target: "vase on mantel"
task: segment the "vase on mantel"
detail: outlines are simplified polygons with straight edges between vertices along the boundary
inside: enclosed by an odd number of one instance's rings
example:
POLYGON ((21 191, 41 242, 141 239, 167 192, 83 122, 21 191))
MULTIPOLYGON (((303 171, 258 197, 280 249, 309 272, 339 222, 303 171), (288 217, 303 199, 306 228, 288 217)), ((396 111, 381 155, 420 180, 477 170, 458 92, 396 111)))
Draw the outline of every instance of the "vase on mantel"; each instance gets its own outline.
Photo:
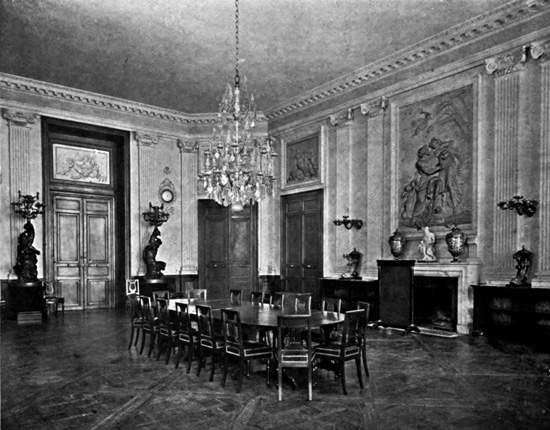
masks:
POLYGON ((459 261, 458 257, 463 254, 465 247, 467 244, 467 239, 464 233, 457 226, 453 226, 450 232, 447 234, 445 239, 446 241, 449 253, 453 256, 451 263, 455 263, 459 261))
POLYGON ((397 260, 400 258, 404 251, 404 247, 406 242, 406 239, 398 229, 396 229, 392 236, 389 239, 390 250, 392 254, 395 258, 397 260))

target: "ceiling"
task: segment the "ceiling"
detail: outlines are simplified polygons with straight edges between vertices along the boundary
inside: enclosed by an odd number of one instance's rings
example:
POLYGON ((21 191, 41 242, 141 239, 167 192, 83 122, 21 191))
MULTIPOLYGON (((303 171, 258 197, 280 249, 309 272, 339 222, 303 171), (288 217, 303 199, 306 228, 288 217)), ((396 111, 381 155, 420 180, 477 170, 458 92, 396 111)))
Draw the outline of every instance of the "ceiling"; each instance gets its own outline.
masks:
MULTIPOLYGON (((217 112, 217 102, 227 83, 233 81, 235 62, 235 5, 233 0, 0 0, 0 71, 29 78, 188 113, 217 112)), ((240 73, 247 76, 249 89, 254 92, 258 109, 265 111, 295 96, 360 68, 502 5, 503 0, 240 0, 240 73)))

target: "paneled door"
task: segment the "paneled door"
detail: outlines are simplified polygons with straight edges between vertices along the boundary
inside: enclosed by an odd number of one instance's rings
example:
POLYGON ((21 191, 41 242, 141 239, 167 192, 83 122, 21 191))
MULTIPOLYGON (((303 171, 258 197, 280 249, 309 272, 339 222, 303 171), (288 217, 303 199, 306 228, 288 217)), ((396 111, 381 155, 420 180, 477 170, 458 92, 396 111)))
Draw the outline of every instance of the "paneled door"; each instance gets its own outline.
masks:
POLYGON ((224 207, 211 200, 201 200, 199 204, 199 288, 207 288, 209 299, 228 298, 230 289, 241 289, 244 297, 248 297, 250 292, 257 287, 257 224, 255 207, 246 206, 242 212, 232 212, 230 208, 224 207))
POLYGON ((113 208, 114 198, 107 196, 76 194, 55 192, 51 194, 52 198, 53 218, 53 263, 57 293, 65 298, 66 306, 78 309, 110 307, 113 300, 114 269, 115 265, 113 208))
POLYGON ((322 275, 322 191, 313 191, 282 197, 282 225, 281 270, 283 286, 287 292, 312 292, 314 301, 319 299, 319 279, 322 275))

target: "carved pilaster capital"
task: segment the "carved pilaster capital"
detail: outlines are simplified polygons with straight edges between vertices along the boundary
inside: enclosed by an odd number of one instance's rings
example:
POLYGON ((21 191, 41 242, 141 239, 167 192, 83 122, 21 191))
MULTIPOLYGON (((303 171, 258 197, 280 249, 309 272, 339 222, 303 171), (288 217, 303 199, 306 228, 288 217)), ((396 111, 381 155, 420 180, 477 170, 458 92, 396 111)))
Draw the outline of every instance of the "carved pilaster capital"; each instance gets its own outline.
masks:
POLYGON ((379 99, 368 103, 361 104, 361 113, 365 115, 369 118, 377 117, 384 114, 387 107, 387 98, 384 96, 379 99))
POLYGON ((550 39, 546 39, 541 41, 533 42, 530 47, 530 53, 532 58, 536 60, 545 61, 550 61, 550 39))
POLYGON ((182 153, 196 153, 199 151, 200 145, 198 141, 192 142, 188 141, 184 141, 178 138, 177 142, 177 146, 179 149, 181 154, 182 153))
POLYGON ((521 70, 522 70, 527 59, 527 44, 520 49, 503 55, 490 58, 485 60, 485 66, 487 73, 492 74, 496 76, 500 76, 521 70))
POLYGON ((343 112, 338 114, 332 115, 330 115, 330 124, 336 127, 343 127, 348 126, 352 123, 353 119, 353 110, 350 108, 343 112))
POLYGON ((149 134, 137 132, 135 132, 135 139, 139 147, 140 146, 150 146, 158 144, 160 140, 159 136, 157 136, 149 134))
POLYGON ((11 111, 7 109, 3 109, 2 114, 3 118, 7 121, 9 125, 26 126, 30 124, 34 124, 38 119, 38 115, 33 113, 29 113, 20 111, 11 111))

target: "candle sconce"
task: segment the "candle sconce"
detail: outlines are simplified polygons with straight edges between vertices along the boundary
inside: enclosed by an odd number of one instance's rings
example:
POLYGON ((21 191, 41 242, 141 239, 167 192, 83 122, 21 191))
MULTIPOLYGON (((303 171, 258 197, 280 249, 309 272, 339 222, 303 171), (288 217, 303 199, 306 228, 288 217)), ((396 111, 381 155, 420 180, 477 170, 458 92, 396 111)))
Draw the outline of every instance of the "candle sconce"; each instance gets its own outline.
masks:
POLYGON ((20 190, 18 193, 18 201, 10 204, 15 207, 15 212, 28 221, 29 220, 37 218, 37 216, 43 214, 43 212, 45 205, 38 202, 39 198, 39 194, 37 191, 36 196, 28 195, 22 195, 20 190))
POLYGON ((158 206, 153 206, 150 202, 149 204, 150 211, 144 212, 143 213, 144 220, 154 227, 148 243, 144 249, 142 257, 146 267, 146 273, 144 278, 150 282, 157 282, 162 281, 163 277, 162 271, 166 269, 166 263, 162 261, 157 261, 156 256, 159 248, 162 243, 160 238, 161 234, 158 228, 168 220, 170 215, 169 213, 164 211, 164 205, 158 206))
POLYGON ((337 226, 343 225, 346 229, 350 230, 354 227, 358 229, 359 231, 363 225, 363 221, 359 219, 349 219, 349 216, 343 216, 343 218, 339 220, 338 219, 333 221, 333 223, 337 226))
POLYGON ((498 203, 497 205, 500 209, 505 210, 515 210, 519 216, 525 215, 529 218, 535 214, 539 202, 536 200, 532 200, 526 199, 522 196, 514 196, 513 198, 507 201, 503 201, 498 203))

